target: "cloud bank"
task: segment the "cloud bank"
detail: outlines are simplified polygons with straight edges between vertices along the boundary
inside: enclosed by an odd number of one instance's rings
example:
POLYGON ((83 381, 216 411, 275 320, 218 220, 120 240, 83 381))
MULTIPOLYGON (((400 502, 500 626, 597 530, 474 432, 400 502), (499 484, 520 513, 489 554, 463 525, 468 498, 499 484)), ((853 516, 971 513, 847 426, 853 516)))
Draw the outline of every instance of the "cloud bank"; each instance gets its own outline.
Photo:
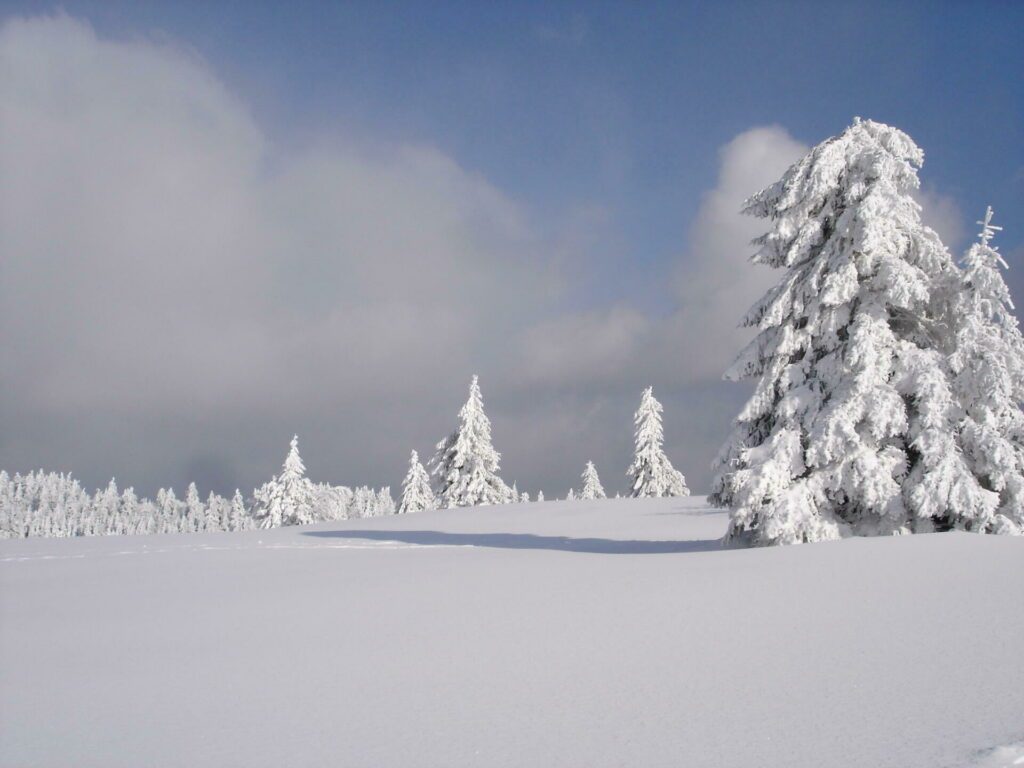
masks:
POLYGON ((342 128, 298 148, 277 146, 236 95, 192 52, 160 41, 101 39, 86 23, 61 15, 8 22, 0 30, 0 370, 0 468, 72 470, 90 485, 112 476, 145 492, 195 479, 204 490, 250 489, 276 470, 296 430, 312 477, 339 483, 399 484, 410 447, 424 453, 451 428, 471 373, 479 372, 507 478, 525 489, 564 494, 589 458, 596 461, 608 489, 622 488, 631 445, 632 413, 642 388, 651 383, 666 405, 668 449, 697 492, 705 487, 708 466, 745 392, 717 379, 746 337, 736 322, 774 277, 748 265, 749 241, 763 226, 737 213, 742 199, 775 179, 807 148, 776 126, 753 128, 722 147, 717 186, 706 194, 671 282, 679 310, 658 317, 641 298, 571 311, 573 276, 597 245, 587 232, 602 216, 582 203, 555 232, 540 229, 527 206, 431 145, 356 141, 342 128))

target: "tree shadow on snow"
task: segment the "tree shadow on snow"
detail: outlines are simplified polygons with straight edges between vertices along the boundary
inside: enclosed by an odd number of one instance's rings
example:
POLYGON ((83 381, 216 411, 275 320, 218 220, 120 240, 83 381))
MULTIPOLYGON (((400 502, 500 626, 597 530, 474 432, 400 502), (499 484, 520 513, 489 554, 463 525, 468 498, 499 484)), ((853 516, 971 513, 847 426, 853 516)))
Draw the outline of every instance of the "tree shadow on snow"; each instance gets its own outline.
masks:
POLYGON ((303 535, 321 538, 343 538, 406 543, 418 545, 468 546, 515 549, 549 550, 601 554, 665 554, 715 551, 722 549, 721 539, 679 541, 617 540, 594 538, 578 538, 506 533, 462 533, 425 530, 413 531, 359 530, 336 530, 332 531, 305 531, 303 535))
POLYGON ((663 516, 667 515, 696 517, 705 516, 723 515, 727 514, 728 510, 715 508, 703 508, 677 507, 666 511, 649 512, 644 514, 651 516, 663 516))

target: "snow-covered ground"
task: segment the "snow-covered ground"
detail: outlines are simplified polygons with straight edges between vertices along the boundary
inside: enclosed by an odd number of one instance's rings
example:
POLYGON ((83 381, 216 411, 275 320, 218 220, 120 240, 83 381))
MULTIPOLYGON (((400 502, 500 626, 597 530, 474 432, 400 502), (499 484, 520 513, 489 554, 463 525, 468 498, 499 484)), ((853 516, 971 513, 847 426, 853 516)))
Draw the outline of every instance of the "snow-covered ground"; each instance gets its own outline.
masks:
POLYGON ((446 511, 245 533, 0 542, 0 763, 5 766, 347 766, 580 766, 688 766, 932 768, 1012 765, 1024 755, 1024 542, 1013 537, 939 534, 752 550, 722 550, 717 542, 726 520, 697 499, 542 503, 446 511))

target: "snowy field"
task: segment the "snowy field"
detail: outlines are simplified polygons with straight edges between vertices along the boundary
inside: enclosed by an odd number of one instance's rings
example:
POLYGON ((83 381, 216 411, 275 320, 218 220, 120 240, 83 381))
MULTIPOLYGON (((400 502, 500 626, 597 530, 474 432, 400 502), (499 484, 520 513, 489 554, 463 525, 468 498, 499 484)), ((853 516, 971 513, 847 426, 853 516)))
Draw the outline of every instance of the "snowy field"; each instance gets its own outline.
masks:
POLYGON ((694 500, 557 502, 445 511, 242 533, 0 542, 0 756, 3 766, 348 766, 580 766, 681 766, 934 768, 1023 764, 1024 708, 1024 539, 948 533, 753 550, 720 550, 725 518, 694 500))

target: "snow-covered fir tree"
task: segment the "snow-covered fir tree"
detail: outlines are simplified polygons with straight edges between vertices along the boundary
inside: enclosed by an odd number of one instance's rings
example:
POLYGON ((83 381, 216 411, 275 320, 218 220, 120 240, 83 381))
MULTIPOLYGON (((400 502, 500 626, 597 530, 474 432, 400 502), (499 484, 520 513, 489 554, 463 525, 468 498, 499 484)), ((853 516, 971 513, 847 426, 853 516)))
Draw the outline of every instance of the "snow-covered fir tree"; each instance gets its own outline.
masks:
POLYGON ((588 461, 582 474, 582 489, 579 498, 585 500, 602 499, 606 498, 606 494, 602 486, 596 469, 592 461, 588 461))
POLYGON ((231 506, 229 501, 210 491, 207 499, 205 512, 202 529, 208 531, 219 531, 230 530, 229 526, 231 519, 231 506))
MULTIPOLYGON (((158 494, 158 503, 139 498, 131 487, 119 493, 115 480, 90 496, 71 475, 39 472, 11 475, 0 471, 0 538, 35 536, 68 537, 72 536, 123 535, 169 532, 190 532, 201 527, 204 520, 194 521, 191 517, 188 505, 177 500, 172 491, 161 489, 158 494)), ((207 506, 200 502, 193 507, 192 514, 207 516, 207 506)), ((224 501, 213 497, 216 505, 224 501)))
POLYGON ((429 476, 420 461, 417 452, 413 450, 410 457, 409 469, 403 481, 402 497, 398 509, 398 514, 405 514, 417 512, 436 507, 436 503, 429 476))
POLYGON ((647 387, 643 393, 640 405, 633 419, 636 427, 634 459, 626 474, 632 478, 631 493, 632 497, 666 497, 689 496, 689 491, 682 473, 674 469, 663 448, 662 406, 654 396, 652 387, 647 387))
POLYGON ((512 501, 511 491, 498 475, 500 455, 492 446, 490 422, 485 413, 478 378, 474 375, 471 382, 467 401, 458 414, 459 425, 451 435, 438 443, 436 452, 430 463, 439 504, 445 508, 508 503, 512 501))
POLYGON ((240 490, 236 489, 230 503, 230 525, 228 530, 250 530, 253 526, 253 520, 248 511, 240 490))
POLYGON ((524 491, 520 495, 519 499, 520 503, 530 503, 530 497, 528 492, 524 491))
POLYGON ((309 523, 315 521, 314 512, 315 495, 313 485, 309 479, 305 477, 305 468, 298 450, 298 438, 294 435, 281 473, 255 492, 255 515, 261 528, 268 528, 309 523))
POLYGON ((396 505, 391 493, 390 486, 385 486, 378 491, 376 495, 374 515, 379 516, 392 515, 396 513, 396 505))
POLYGON ((1009 291, 1001 272, 1008 266, 990 240, 1000 228, 992 224, 993 213, 990 206, 980 224, 979 241, 971 246, 962 261, 963 270, 954 308, 955 346, 950 358, 955 392, 963 408, 959 427, 964 454, 969 466, 985 487, 999 494, 999 504, 994 518, 987 522, 992 531, 1020 534, 1024 531, 1024 344, 1009 291))
MULTIPOLYGON (((238 490, 230 501, 211 492, 205 504, 191 485, 184 501, 178 500, 173 489, 159 489, 155 501, 139 498, 131 487, 119 492, 114 481, 91 496, 69 475, 39 472, 10 475, 0 470, 0 538, 39 536, 69 537, 75 536, 150 534, 226 530, 250 530, 258 525, 238 490)), ((313 521, 375 516, 395 513, 395 505, 388 488, 377 491, 365 487, 355 493, 350 488, 325 485, 313 486, 313 521)), ((257 498, 265 495, 271 483, 254 493, 257 498)))
POLYGON ((573 501, 577 499, 576 491, 572 488, 570 488, 567 493, 565 500, 568 501, 573 501))
POLYGON ((193 481, 187 488, 185 501, 186 507, 185 517, 187 521, 187 528, 188 532, 198 532, 203 530, 206 513, 206 508, 201 499, 196 485, 193 481))
POLYGON ((719 458, 719 469, 710 500, 731 509, 729 538, 755 544, 799 543, 855 534, 881 534, 955 526, 979 530, 992 519, 998 496, 981 487, 967 466, 957 443, 957 410, 946 369, 943 309, 956 268, 938 236, 921 222, 919 205, 913 199, 924 154, 905 133, 882 124, 858 119, 844 133, 817 146, 787 171, 781 180, 746 201, 744 212, 770 220, 770 230, 758 240, 754 262, 785 271, 779 281, 749 312, 742 323, 760 331, 725 376, 732 379, 755 377, 759 380, 719 458))
POLYGON ((351 511, 354 495, 353 489, 343 486, 335 486, 328 483, 314 484, 314 493, 315 501, 314 506, 318 512, 318 517, 323 520, 342 520, 353 516, 351 511))
POLYGON ((542 490, 539 490, 537 496, 537 502, 541 502, 545 501, 544 495, 542 490))

